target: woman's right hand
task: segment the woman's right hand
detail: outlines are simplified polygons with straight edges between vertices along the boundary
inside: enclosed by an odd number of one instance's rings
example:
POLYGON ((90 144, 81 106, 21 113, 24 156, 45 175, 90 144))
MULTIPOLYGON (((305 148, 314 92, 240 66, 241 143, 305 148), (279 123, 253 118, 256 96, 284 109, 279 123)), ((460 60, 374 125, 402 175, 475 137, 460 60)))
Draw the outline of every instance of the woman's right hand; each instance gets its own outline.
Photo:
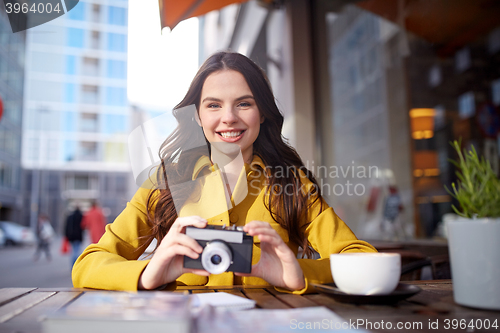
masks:
POLYGON ((185 273, 192 273, 206 276, 210 275, 207 271, 198 269, 188 269, 183 267, 183 256, 187 256, 193 259, 197 259, 203 250, 196 240, 184 234, 185 226, 192 226, 200 228, 204 228, 208 221, 198 216, 190 216, 177 218, 166 235, 161 242, 150 261, 140 276, 138 284, 139 289, 151 290, 163 285, 174 281, 180 276, 185 273))

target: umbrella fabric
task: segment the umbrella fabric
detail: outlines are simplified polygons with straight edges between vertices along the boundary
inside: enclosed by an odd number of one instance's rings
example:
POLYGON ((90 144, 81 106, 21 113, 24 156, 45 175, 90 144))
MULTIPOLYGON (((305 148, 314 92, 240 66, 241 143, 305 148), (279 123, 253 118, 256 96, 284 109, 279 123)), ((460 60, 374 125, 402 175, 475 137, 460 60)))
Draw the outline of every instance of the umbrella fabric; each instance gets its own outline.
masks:
POLYGON ((162 28, 167 27, 172 29, 181 21, 189 18, 199 16, 234 3, 241 3, 248 0, 185 0, 181 1, 177 0, 159 0, 160 15, 162 28))

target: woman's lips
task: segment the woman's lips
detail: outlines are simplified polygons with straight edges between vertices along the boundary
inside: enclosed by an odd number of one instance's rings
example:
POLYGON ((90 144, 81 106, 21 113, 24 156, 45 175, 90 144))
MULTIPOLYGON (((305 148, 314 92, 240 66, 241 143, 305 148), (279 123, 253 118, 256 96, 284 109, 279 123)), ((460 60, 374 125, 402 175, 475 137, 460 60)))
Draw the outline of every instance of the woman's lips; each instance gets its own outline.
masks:
POLYGON ((227 142, 236 142, 241 139, 245 131, 246 130, 239 130, 237 131, 230 131, 216 132, 219 137, 220 137, 222 141, 227 142))

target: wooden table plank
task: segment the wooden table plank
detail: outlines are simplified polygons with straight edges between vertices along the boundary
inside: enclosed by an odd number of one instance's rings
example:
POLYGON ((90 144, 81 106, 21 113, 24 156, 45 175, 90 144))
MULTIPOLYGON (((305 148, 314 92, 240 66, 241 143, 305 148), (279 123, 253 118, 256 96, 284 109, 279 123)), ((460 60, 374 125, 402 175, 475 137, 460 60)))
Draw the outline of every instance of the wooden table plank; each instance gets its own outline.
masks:
MULTIPOLYGON (((36 333, 41 332, 41 321, 43 317, 58 310, 72 301, 82 293, 78 291, 66 291, 62 292, 57 292, 57 293, 25 311, 2 324, 1 332, 8 331, 17 332, 36 333)), ((37 294, 37 291, 33 292, 37 294)))
POLYGON ((213 293, 216 292, 212 289, 208 290, 202 289, 204 290, 200 289, 194 289, 196 290, 191 290, 192 295, 193 294, 202 293, 213 293))
POLYGON ((211 290, 215 289, 219 290, 226 289, 230 290, 235 289, 264 289, 269 287, 269 285, 226 285, 224 286, 177 286, 177 290, 199 290, 197 289, 206 290, 211 290))
POLYGON ((280 300, 288 305, 293 308, 310 307, 314 307, 319 305, 314 302, 301 295, 289 294, 285 293, 281 293, 277 291, 273 288, 267 288, 266 290, 280 300))
POLYGON ((216 289, 217 292, 224 292, 241 297, 248 298, 247 296, 238 289, 234 288, 236 289, 216 289))
POLYGON ((33 293, 26 294, 22 297, 14 300, 0 307, 0 323, 3 323, 17 315, 34 306, 41 302, 47 298, 55 294, 55 292, 31 292, 33 293))
POLYGON ((264 289, 246 289, 242 291, 247 297, 256 301, 259 308, 270 309, 287 309, 292 308, 285 303, 281 301, 273 295, 268 292, 264 289))
POLYGON ((4 288, 0 289, 0 305, 2 305, 18 297, 31 291, 37 289, 35 288, 4 288))

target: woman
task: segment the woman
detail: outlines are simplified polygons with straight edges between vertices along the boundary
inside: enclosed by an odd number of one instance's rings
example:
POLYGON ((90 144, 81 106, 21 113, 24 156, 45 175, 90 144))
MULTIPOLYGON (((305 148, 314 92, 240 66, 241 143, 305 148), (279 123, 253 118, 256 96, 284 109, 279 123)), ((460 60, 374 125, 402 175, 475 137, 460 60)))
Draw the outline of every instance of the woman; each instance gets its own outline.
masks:
POLYGON ((296 151, 286 143, 281 135, 283 117, 276 105, 270 86, 263 71, 245 56, 236 53, 220 52, 210 57, 202 66, 193 80, 187 94, 173 112, 180 124, 159 150, 162 163, 158 170, 156 187, 152 191, 142 187, 114 223, 106 227, 106 232, 98 244, 91 244, 80 257, 73 269, 73 280, 75 287, 127 290, 169 288, 184 284, 191 285, 271 284, 281 291, 304 293, 312 290, 310 282, 328 283, 332 281, 329 265, 329 254, 341 252, 374 252, 374 248, 366 242, 360 241, 323 200, 314 177, 304 166, 296 151), (195 240, 184 234, 185 226, 202 228, 209 224, 242 226, 245 232, 254 237, 253 266, 250 275, 228 272, 211 276, 207 271, 183 268, 183 256, 198 258, 203 249, 195 240), (225 144, 238 145, 243 163, 230 163, 220 170, 214 160, 214 153, 225 144), (159 241, 151 260, 136 261, 153 238, 159 241), (322 259, 296 259, 300 246, 309 258, 314 248, 322 259), (207 141, 204 146, 197 148, 190 143, 199 139, 207 141), (245 184, 249 191, 239 200, 235 199, 245 184), (193 104, 197 107, 194 116, 185 110, 193 104), (202 135, 192 129, 201 125, 202 135), (228 210, 213 209, 222 205, 228 210), (199 189, 199 184, 212 184, 199 189), (219 196, 221 187, 225 195, 219 196), (213 173, 216 177, 205 177, 213 173))

